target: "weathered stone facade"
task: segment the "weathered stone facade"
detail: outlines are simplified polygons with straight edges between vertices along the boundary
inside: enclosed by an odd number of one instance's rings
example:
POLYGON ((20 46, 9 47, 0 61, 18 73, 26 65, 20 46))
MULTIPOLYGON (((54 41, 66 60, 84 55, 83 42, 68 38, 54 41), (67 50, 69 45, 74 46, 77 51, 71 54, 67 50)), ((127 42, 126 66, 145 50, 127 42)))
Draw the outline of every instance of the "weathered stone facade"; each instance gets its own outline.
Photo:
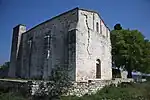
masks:
POLYGON ((98 60, 100 64, 100 77, 97 77, 101 79, 107 80, 112 78, 111 59, 111 47, 110 36, 110 32, 106 26, 105 25, 103 21, 100 17, 99 14, 91 11, 84 10, 80 9, 78 13, 79 13, 79 20, 77 25, 77 29, 76 44, 76 68, 77 80, 81 81, 82 80, 95 79, 96 77, 96 73, 99 69, 95 67, 97 62, 98 60))
POLYGON ((9 77, 17 77, 30 79, 34 78, 41 79, 48 79, 51 74, 52 68, 55 68, 57 66, 66 65, 70 66, 73 70, 69 73, 74 81, 87 81, 93 79, 109 80, 112 78, 111 59, 111 51, 110 32, 97 12, 87 10, 83 9, 76 8, 71 10, 40 24, 27 31, 25 25, 19 25, 14 28, 13 35, 11 55, 10 64, 9 77))

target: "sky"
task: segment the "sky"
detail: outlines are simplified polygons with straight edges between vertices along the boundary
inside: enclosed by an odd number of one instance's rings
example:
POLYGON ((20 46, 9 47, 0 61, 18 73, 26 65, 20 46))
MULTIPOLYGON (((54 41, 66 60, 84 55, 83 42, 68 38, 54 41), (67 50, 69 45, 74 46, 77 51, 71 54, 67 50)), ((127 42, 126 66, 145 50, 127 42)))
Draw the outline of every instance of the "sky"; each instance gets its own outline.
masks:
POLYGON ((113 27, 116 23, 120 23, 121 24, 123 28, 137 29, 143 33, 146 38, 150 39, 150 0, 0 0, 0 64, 2 64, 10 59, 10 55, 12 36, 12 29, 18 24, 24 24, 28 27, 26 28, 29 29, 36 25, 53 17, 66 11, 67 11, 76 7, 94 10, 100 13, 100 15, 103 19, 107 26, 111 29, 113 29, 113 27))

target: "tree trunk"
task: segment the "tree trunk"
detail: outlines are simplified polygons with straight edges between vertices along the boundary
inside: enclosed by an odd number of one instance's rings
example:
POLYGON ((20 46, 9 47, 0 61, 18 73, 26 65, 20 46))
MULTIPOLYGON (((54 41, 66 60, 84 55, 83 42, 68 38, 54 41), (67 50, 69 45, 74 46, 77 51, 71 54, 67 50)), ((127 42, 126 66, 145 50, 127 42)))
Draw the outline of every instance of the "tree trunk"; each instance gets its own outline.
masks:
POLYGON ((128 62, 128 64, 126 64, 127 69, 128 73, 127 78, 132 78, 132 61, 131 58, 128 62))
POLYGON ((131 70, 127 70, 128 72, 127 78, 132 78, 132 71, 131 70))

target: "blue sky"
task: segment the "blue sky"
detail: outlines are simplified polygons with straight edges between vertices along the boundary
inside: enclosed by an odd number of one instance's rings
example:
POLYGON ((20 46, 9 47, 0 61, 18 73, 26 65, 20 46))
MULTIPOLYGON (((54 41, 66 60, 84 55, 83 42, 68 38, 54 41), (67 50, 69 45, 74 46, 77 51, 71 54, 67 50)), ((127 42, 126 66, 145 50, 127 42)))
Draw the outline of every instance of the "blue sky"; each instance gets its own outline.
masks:
POLYGON ((150 0, 0 0, 0 65, 4 62, 9 60, 10 54, 11 43, 12 33, 12 28, 16 26, 18 24, 24 24, 28 27, 26 28, 29 29, 34 26, 63 12, 71 9, 77 7, 90 9, 98 11, 109 28, 112 29, 115 24, 117 23, 121 23, 124 28, 137 29, 142 32, 145 36, 146 38, 150 39, 150 0))

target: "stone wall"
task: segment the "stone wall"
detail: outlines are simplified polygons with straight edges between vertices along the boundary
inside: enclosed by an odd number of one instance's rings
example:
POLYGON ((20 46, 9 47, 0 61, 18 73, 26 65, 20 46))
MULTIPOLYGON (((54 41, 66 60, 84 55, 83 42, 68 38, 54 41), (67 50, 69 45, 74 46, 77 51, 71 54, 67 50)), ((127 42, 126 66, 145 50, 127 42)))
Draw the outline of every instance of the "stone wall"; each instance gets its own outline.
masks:
POLYGON ((82 82, 74 83, 73 87, 70 89, 67 95, 71 95, 82 96, 86 94, 90 94, 88 95, 93 94, 94 94, 99 90, 103 88, 105 86, 107 86, 113 84, 117 86, 119 83, 126 82, 134 82, 133 79, 125 79, 117 78, 119 79, 111 80, 92 80, 89 82, 82 82))
MULTIPOLYGON (((117 86, 119 83, 126 82, 134 82, 134 80, 132 79, 127 79, 117 78, 114 80, 89 80, 89 82, 73 82, 73 84, 71 88, 69 88, 67 94, 63 94, 66 95, 72 95, 79 96, 79 97, 84 95, 87 94, 93 94, 97 92, 97 91, 101 89, 105 86, 107 86, 113 84, 117 86)), ((34 94, 39 92, 36 92, 40 89, 39 88, 40 81, 34 81, 32 87, 32 95, 34 95, 34 94)))
MULTIPOLYGON (((68 93, 63 95, 71 95, 82 96, 86 94, 93 94, 97 92, 97 91, 101 89, 105 86, 113 84, 116 85, 119 83, 124 82, 134 82, 133 79, 125 79, 117 78, 114 80, 89 80, 89 82, 73 82, 73 83, 72 87, 68 89, 68 93)), ((34 94, 41 92, 38 90, 42 90, 43 89, 39 89, 39 85, 41 82, 45 83, 44 84, 45 87, 47 82, 48 84, 48 81, 34 81, 20 80, 3 79, 0 79, 0 87, 12 89, 10 90, 14 91, 18 91, 26 93, 30 93, 32 95, 36 95, 34 94)), ((45 88, 45 91, 47 91, 47 88, 45 88)), ((53 86, 48 86, 51 87, 53 86)))

